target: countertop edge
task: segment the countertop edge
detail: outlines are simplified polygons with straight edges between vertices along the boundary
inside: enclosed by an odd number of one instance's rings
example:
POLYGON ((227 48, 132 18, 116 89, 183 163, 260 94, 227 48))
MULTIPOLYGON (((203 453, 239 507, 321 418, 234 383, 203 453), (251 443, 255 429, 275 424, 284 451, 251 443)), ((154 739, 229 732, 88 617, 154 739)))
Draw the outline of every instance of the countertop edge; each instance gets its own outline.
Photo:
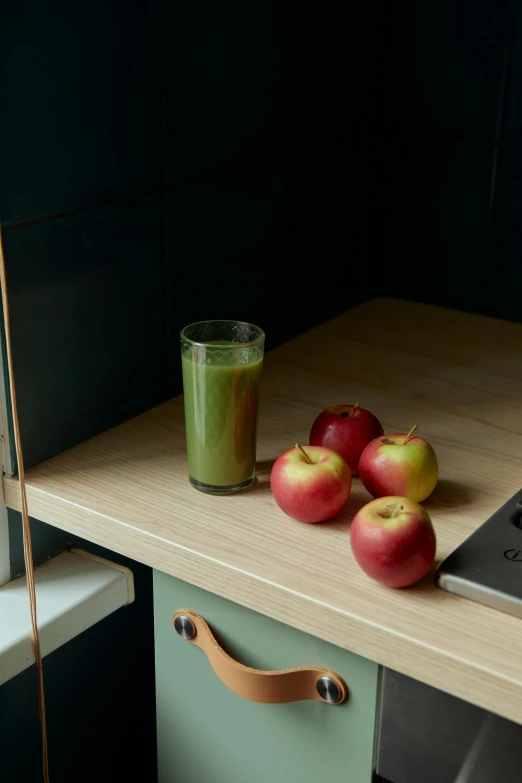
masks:
MULTIPOLYGON (((500 674, 447 654, 443 649, 422 644, 419 640, 398 633, 356 615, 351 615, 286 588, 151 535, 120 520, 109 518, 28 485, 27 490, 28 507, 30 516, 105 547, 227 599, 357 654, 514 721, 522 724, 522 685, 500 674), (110 543, 107 540, 106 527, 109 523, 111 527, 110 543), (453 669, 453 676, 446 677, 448 670, 453 669), (417 654, 411 656, 412 648, 417 654)), ((16 478, 3 478, 5 502, 9 509, 20 511, 19 485, 16 478)))

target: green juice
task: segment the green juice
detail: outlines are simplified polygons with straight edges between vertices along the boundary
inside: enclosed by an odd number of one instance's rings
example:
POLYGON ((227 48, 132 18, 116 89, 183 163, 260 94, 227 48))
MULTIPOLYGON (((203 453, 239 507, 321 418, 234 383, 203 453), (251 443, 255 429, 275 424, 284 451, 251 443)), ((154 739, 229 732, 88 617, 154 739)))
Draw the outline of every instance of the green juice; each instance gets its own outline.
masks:
POLYGON ((256 443, 259 391, 262 367, 258 349, 250 349, 247 345, 237 353, 226 349, 233 343, 212 344, 212 349, 224 346, 222 356, 218 351, 212 350, 211 364, 193 360, 199 356, 188 350, 182 356, 186 434, 189 474, 193 481, 215 488, 245 485, 237 488, 246 488, 252 483, 255 473, 256 443))

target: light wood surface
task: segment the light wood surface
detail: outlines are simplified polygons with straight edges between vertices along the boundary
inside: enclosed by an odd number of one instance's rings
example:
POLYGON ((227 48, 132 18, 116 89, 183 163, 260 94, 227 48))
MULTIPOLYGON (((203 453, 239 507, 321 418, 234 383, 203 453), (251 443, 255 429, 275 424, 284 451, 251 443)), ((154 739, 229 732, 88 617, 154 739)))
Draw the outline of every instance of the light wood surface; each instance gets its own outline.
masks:
MULTIPOLYGON (((357 567, 349 545, 349 522, 355 511, 370 498, 357 478, 346 511, 334 522, 316 526, 293 522, 276 507, 268 487, 272 460, 298 440, 305 443, 314 416, 329 404, 359 402, 379 415, 388 433, 406 431, 415 423, 438 452, 441 482, 426 504, 437 530, 439 560, 447 555, 522 485, 522 326, 395 300, 378 298, 281 347, 266 358, 258 453, 258 479, 252 491, 236 497, 208 497, 189 487, 185 460, 182 398, 171 401, 28 471, 27 490, 31 515, 253 609, 522 723, 522 620, 441 591, 433 585, 433 574, 415 587, 397 592, 370 581, 357 567)), ((20 509, 16 478, 3 481, 7 506, 20 509)))

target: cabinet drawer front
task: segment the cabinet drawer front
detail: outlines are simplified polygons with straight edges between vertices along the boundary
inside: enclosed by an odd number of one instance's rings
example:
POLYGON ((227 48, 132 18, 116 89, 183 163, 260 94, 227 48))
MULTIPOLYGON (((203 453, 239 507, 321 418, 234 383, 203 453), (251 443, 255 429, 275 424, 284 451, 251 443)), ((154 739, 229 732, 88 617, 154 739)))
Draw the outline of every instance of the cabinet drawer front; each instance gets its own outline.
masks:
POLYGON ((378 682, 377 664, 160 572, 154 572, 154 584, 159 783, 287 783, 294 780, 300 783, 316 783, 326 776, 339 783, 371 783, 378 682), (266 704, 248 701, 229 690, 217 677, 203 651, 177 636, 172 621, 174 612, 182 608, 190 609, 203 617, 228 653, 243 664, 260 669, 281 669, 312 665, 331 669, 344 679, 349 690, 347 703, 337 706, 310 701, 281 704, 266 704))

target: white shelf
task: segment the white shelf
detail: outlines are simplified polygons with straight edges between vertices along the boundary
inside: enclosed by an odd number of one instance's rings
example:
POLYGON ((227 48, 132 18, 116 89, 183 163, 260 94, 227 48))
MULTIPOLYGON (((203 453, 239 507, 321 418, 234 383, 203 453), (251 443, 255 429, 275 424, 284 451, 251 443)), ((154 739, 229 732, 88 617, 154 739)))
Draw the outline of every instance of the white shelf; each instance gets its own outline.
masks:
MULTIPOLYGON (((40 633, 42 655, 47 655, 118 609, 134 600, 133 574, 129 569, 78 550, 60 554, 35 571, 38 622, 40 633)), ((25 576, 9 582, 0 587, 0 685, 34 664, 27 586, 25 576)))

